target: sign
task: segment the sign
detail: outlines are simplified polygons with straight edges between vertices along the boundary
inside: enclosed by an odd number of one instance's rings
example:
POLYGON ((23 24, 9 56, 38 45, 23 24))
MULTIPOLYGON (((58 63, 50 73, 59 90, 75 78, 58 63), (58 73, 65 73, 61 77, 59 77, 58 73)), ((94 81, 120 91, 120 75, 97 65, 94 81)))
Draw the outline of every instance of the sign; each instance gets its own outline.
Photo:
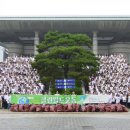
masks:
POLYGON ((62 89, 71 88, 75 88, 75 79, 57 79, 56 81, 55 79, 55 84, 57 89, 62 89))
POLYGON ((11 103, 14 104, 55 104, 59 103, 64 104, 73 104, 75 103, 82 104, 83 102, 86 97, 86 95, 57 95, 59 96, 53 95, 20 95, 14 94, 12 95, 11 96, 11 103))
POLYGON ((64 104, 75 104, 73 103, 82 104, 97 103, 108 103, 109 97, 109 95, 88 95, 90 94, 86 95, 22 95, 15 94, 11 95, 11 103, 14 104, 55 104, 59 103, 64 104))
POLYGON ((71 85, 56 85, 57 90, 58 89, 62 89, 71 88, 75 88, 75 86, 71 85))
POLYGON ((109 99, 110 96, 108 95, 95 95, 87 94, 87 97, 84 101, 84 103, 87 103, 85 104, 90 103, 108 103, 109 99))

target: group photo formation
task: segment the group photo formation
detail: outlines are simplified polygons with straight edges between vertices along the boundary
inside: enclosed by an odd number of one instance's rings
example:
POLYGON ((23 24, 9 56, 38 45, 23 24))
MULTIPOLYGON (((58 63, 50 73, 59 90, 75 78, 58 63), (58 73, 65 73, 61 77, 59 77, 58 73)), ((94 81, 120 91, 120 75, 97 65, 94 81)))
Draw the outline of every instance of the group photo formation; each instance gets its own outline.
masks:
POLYGON ((15 17, 0 17, 0 126, 0 130, 130 130, 130 51, 130 16, 119 16, 115 15, 115 16, 59 16, 15 17))
POLYGON ((0 3, 0 130, 130 130, 130 0, 1 0, 0 3))
MULTIPOLYGON (((0 109, 6 109, 13 112, 128 112, 130 107, 130 73, 129 54, 119 52, 110 54, 108 52, 104 54, 98 53, 98 44, 97 32, 93 31, 93 40, 87 34, 81 33, 65 33, 58 31, 49 31, 45 33, 42 41, 40 41, 38 32, 35 32, 34 44, 33 53, 29 52, 30 47, 28 44, 28 48, 23 44, 24 48, 26 48, 29 50, 24 50, 24 53, 19 53, 20 49, 9 48, 1 45, 0 79, 0 109)), ((10 47, 9 43, 6 45, 10 47)), ((13 43, 13 46, 17 45, 13 43)))
MULTIPOLYGON (((60 111, 60 112, 64 111, 73 112, 73 111, 94 112, 98 111, 105 112, 111 112, 116 111, 123 112, 127 112, 130 105, 129 98, 129 84, 130 80, 129 75, 130 67, 121 53, 120 55, 99 56, 100 62, 101 62, 98 73, 94 76, 89 77, 90 82, 88 84, 87 88, 81 83, 80 89, 85 89, 79 93, 76 89, 75 90, 76 86, 69 85, 70 88, 64 88, 67 86, 64 81, 59 79, 62 82, 58 82, 59 85, 54 84, 54 87, 57 87, 55 92, 51 94, 50 90, 47 90, 49 86, 45 86, 43 83, 39 82, 39 76, 36 70, 31 67, 31 63, 35 59, 31 57, 18 57, 16 56, 12 57, 8 57, 5 61, 0 63, 1 69, 1 73, 0 75, 1 79, 0 83, 1 93, 1 109, 8 109, 12 111, 19 112, 31 112, 35 111, 40 112, 49 112, 49 111, 53 112, 60 111), (109 75, 112 77, 108 80, 109 75), (69 94, 65 94, 66 90, 69 94), (64 92, 59 92, 64 90, 64 92), (60 90, 58 87, 61 87, 60 90)), ((71 80, 68 84, 72 84, 71 80)), ((49 89, 54 89, 51 86, 49 89)))

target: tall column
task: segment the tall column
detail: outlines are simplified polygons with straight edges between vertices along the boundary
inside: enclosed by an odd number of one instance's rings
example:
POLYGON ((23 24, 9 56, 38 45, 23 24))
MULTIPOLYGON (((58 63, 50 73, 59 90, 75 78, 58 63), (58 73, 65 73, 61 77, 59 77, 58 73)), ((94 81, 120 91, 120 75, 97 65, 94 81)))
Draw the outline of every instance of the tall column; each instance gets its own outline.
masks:
POLYGON ((34 55, 37 55, 38 53, 37 48, 38 43, 39 45, 39 33, 37 32, 35 32, 34 43, 34 55))
POLYGON ((93 33, 93 52, 96 56, 98 53, 98 43, 97 32, 95 30, 93 33))

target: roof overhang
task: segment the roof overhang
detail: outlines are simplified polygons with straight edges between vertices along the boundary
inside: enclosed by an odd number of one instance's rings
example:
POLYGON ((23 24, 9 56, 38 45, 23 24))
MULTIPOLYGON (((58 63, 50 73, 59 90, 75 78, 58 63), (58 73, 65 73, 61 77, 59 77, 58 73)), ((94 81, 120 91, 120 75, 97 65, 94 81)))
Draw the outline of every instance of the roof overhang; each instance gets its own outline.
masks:
POLYGON ((33 17, 0 17, 0 41, 2 41, 2 42, 6 40, 10 41, 13 40, 13 41, 27 38, 28 39, 34 37, 34 32, 37 31, 38 31, 40 35, 40 39, 42 39, 44 34, 48 31, 56 31, 74 33, 85 33, 92 37, 92 31, 97 31, 99 39, 104 42, 105 41, 109 42, 122 41, 127 40, 125 41, 130 41, 130 37, 129 39, 130 33, 130 16, 53 16, 43 17, 41 16, 37 17, 31 16, 33 17), (110 38, 111 36, 111 40, 107 40, 110 38))
POLYGON ((9 17, 0 17, 0 20, 10 20, 8 21, 13 20, 21 20, 19 21, 24 20, 130 20, 130 16, 129 15, 123 16, 118 15, 120 16, 102 16, 98 15, 100 16, 27 16, 29 17, 25 16, 20 17, 22 16, 17 17, 19 16, 14 17, 16 16, 12 17, 7 16, 9 17))

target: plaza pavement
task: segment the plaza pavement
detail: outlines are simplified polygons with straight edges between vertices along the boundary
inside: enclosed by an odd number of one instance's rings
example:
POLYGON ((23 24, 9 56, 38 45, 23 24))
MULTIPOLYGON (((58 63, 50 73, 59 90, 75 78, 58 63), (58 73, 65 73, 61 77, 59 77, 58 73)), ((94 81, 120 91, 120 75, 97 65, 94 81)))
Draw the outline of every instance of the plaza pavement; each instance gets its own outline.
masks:
POLYGON ((105 113, 95 112, 87 113, 77 112, 71 113, 73 112, 65 113, 61 113, 63 112, 57 113, 51 113, 39 112, 41 113, 33 112, 11 112, 7 110, 0 110, 0 130, 130 130, 130 112, 122 113, 116 113, 118 112, 112 113, 105 113))

